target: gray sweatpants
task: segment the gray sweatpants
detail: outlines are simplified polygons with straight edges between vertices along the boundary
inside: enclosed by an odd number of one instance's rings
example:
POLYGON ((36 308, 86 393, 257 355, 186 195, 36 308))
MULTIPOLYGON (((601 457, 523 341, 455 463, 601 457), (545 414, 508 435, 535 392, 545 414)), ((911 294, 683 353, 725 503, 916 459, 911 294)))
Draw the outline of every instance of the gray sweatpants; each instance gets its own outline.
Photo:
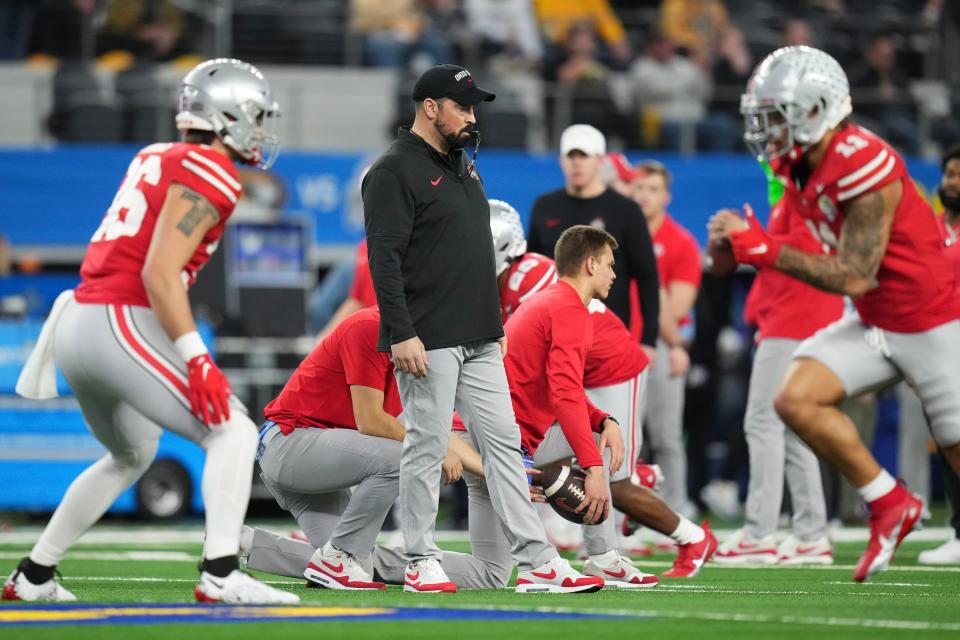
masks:
POLYGON ((898 464, 898 474, 912 491, 923 498, 925 504, 929 506, 931 489, 930 452, 928 445, 930 432, 921 402, 915 391, 905 382, 901 382, 894 387, 899 404, 898 464))
POLYGON ((280 505, 294 515, 309 538, 318 547, 329 540, 332 545, 360 558, 369 556, 384 520, 397 496, 401 445, 399 441, 362 434, 351 429, 298 428, 285 437, 278 426, 273 426, 262 438, 261 477, 280 505), (323 538, 329 526, 330 512, 344 505, 334 528, 323 538), (353 486, 352 496, 346 492, 353 486))
MULTIPOLYGON (((509 538, 495 512, 484 480, 470 473, 463 473, 468 489, 469 513, 468 517, 472 554, 442 551, 441 564, 450 579, 462 589, 490 589, 505 587, 513 570, 509 538)), ((313 526, 312 531, 305 531, 311 543, 295 540, 260 529, 255 529, 247 566, 253 570, 300 578, 315 549, 323 544, 330 536, 339 518, 338 505, 345 505, 340 491, 323 496, 313 496, 308 520, 313 526)), ((378 546, 373 549, 372 558, 360 559, 369 568, 373 568, 382 580, 398 584, 403 583, 403 574, 407 562, 405 554, 399 550, 378 546)), ((470 442, 470 435, 461 432, 459 436, 470 442)), ((299 519, 303 527, 304 519, 302 515, 299 519)))
POLYGON ((776 529, 783 495, 784 473, 790 493, 793 515, 793 533, 802 540, 809 541, 827 534, 826 508, 818 460, 813 452, 791 431, 787 430, 774 409, 773 401, 800 340, 768 338, 761 341, 756 350, 750 381, 744 429, 749 455, 749 481, 746 505, 746 528, 753 537, 760 538, 772 534, 776 529))
POLYGON ((648 446, 654 463, 659 463, 665 478, 660 489, 661 497, 671 509, 678 512, 682 510, 687 500, 687 458, 683 438, 683 423, 685 376, 670 376, 669 347, 663 340, 658 340, 656 362, 650 369, 646 396, 645 427, 648 446))
POLYGON ((543 527, 529 498, 528 486, 520 452, 520 434, 513 410, 499 344, 492 341, 427 351, 430 368, 425 378, 417 378, 408 373, 396 372, 405 416, 407 431, 401 455, 400 478, 400 521, 408 562, 428 558, 443 559, 433 537, 438 505, 442 461, 448 448, 454 409, 459 411, 481 456, 492 507, 511 538, 512 556, 523 570, 534 568, 558 556, 557 551, 547 542, 543 527))

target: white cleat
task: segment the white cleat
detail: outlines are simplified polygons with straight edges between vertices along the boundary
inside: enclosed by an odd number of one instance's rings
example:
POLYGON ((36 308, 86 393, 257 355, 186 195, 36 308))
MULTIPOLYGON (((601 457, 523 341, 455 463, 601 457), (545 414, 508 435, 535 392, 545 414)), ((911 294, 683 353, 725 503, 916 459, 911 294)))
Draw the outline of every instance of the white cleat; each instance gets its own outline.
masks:
POLYGON ((202 571, 200 579, 195 589, 195 596, 198 602, 205 603, 282 605, 295 605, 300 603, 300 598, 295 594, 276 589, 238 570, 233 570, 228 576, 221 578, 202 571))
POLYGON ((304 576, 312 582, 327 588, 337 590, 384 590, 388 587, 385 583, 373 581, 370 575, 357 561, 352 555, 335 547, 328 542, 322 548, 315 551, 310 560, 304 572, 304 576))
POLYGON ((960 538, 955 537, 936 548, 920 552, 918 559, 918 563, 924 565, 960 565, 960 538))
POLYGON ((778 564, 785 566, 808 565, 832 565, 834 561, 832 544, 829 539, 825 536, 809 541, 803 541, 790 534, 779 546, 777 552, 778 564))
POLYGON ((750 535, 745 528, 740 528, 718 547, 713 559, 717 564, 772 565, 778 563, 778 550, 773 534, 762 538, 755 538, 750 535))
POLYGON ((573 569, 567 560, 556 557, 534 569, 519 572, 517 578, 517 585, 515 591, 519 593, 568 593, 591 592, 597 591, 603 588, 605 582, 603 578, 585 575, 573 569))
POLYGON ((615 550, 601 555, 590 557, 586 562, 583 569, 584 575, 601 577, 604 581, 605 586, 628 589, 646 589, 656 587, 659 583, 659 579, 656 575, 646 574, 638 570, 628 558, 620 556, 615 550))
POLYGON ((61 585, 53 578, 41 584, 32 584, 18 568, 9 577, 4 585, 0 599, 14 601, 37 602, 73 602, 77 600, 76 596, 61 585))
POLYGON ((428 558, 407 564, 404 574, 404 591, 415 593, 457 593, 457 585, 449 579, 439 561, 433 558, 428 558))

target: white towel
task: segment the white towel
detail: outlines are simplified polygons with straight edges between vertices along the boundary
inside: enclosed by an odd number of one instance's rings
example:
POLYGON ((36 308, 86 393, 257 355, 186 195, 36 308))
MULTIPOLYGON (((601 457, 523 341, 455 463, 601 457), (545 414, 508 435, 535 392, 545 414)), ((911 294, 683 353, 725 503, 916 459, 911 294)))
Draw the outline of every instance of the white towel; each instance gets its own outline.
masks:
POLYGON ((49 315, 42 328, 35 346, 25 364, 17 381, 16 388, 17 394, 23 397, 33 399, 48 399, 58 397, 54 356, 54 334, 56 325, 68 302, 74 299, 74 291, 70 289, 61 293, 55 301, 49 315))

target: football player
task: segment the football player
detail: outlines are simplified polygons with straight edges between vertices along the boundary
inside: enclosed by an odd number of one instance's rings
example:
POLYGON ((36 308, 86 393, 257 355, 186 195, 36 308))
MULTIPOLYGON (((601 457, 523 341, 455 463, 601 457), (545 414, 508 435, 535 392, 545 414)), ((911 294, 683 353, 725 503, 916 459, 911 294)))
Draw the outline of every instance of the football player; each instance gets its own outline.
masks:
POLYGON ((880 466, 838 405, 845 398, 906 379, 921 398, 934 437, 953 468, 960 471, 960 364, 954 355, 960 347, 960 304, 953 267, 942 250, 942 240, 928 203, 919 194, 900 155, 885 141, 849 120, 852 110, 847 76, 835 59, 819 49, 803 46, 782 48, 769 55, 753 72, 740 103, 746 122, 745 140, 752 150, 770 160, 785 183, 786 205, 801 214, 827 253, 792 248, 764 231, 747 205, 748 228, 728 232, 736 261, 781 271, 825 291, 852 297, 856 310, 804 342, 796 351, 774 404, 779 415, 796 434, 854 485, 870 510, 870 540, 855 569, 853 579, 860 582, 887 568, 897 547, 920 517, 923 503, 880 466))
POLYGON ((97 521, 120 494, 140 478, 154 458, 163 428, 192 440, 207 452, 201 488, 206 511, 206 534, 196 598, 202 602, 296 604, 299 597, 273 588, 238 570, 239 533, 248 501, 258 432, 199 336, 190 309, 187 290, 216 248, 242 191, 234 161, 269 168, 279 144, 271 129, 279 110, 267 81, 258 69, 240 60, 218 59, 204 62, 190 71, 180 84, 177 124, 184 141, 149 145, 137 153, 91 241, 81 267, 81 284, 59 297, 18 384, 18 392, 29 397, 53 397, 57 390, 49 388, 53 356, 75 393, 88 426, 108 453, 82 473, 71 485, 30 554, 16 568, 3 588, 3 599, 68 601, 76 598, 53 579, 55 568, 73 543, 97 521))

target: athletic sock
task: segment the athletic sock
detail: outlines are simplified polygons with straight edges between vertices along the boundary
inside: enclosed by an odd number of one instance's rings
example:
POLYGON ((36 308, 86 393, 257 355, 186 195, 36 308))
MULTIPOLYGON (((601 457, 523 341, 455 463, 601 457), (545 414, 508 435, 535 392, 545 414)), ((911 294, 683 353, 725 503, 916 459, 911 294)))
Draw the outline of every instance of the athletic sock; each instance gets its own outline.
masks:
POLYGON ((225 556, 212 559, 205 559, 201 562, 200 567, 201 571, 208 573, 214 576, 223 578, 228 576, 233 571, 239 569, 239 564, 237 556, 225 556))
POLYGON ((903 490, 893 477, 883 468, 878 476, 861 487, 856 490, 861 498, 870 506, 871 510, 886 508, 889 504, 894 504, 901 499, 903 490))
POLYGON ((682 516, 679 516, 679 522, 677 528, 668 536, 679 545, 700 543, 705 537, 705 533, 703 529, 682 516))
POLYGON ((55 567, 39 564, 27 557, 23 559, 18 567, 18 571, 31 583, 35 585, 39 585, 49 581, 54 577, 55 567))
POLYGON ((221 558, 227 556, 237 556, 239 552, 239 538, 249 499, 254 458, 258 441, 256 428, 246 415, 234 408, 230 420, 214 428, 203 444, 206 451, 206 459, 203 471, 201 488, 205 509, 206 534, 203 558, 221 558))

